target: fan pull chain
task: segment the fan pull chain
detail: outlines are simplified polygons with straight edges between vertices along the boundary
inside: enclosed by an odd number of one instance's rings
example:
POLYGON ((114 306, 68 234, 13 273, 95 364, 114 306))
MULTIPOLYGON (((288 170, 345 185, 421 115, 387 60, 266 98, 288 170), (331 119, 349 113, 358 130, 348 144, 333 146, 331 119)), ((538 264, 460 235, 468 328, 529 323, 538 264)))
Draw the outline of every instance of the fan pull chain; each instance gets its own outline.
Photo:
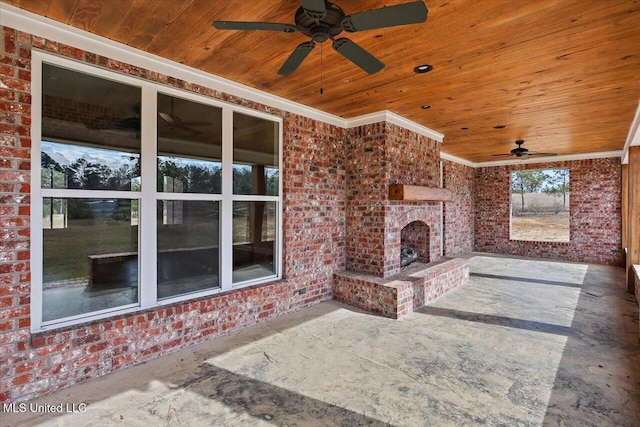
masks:
POLYGON ((321 67, 320 68, 320 93, 322 96, 323 92, 323 48, 323 44, 320 44, 320 51, 321 55, 320 62, 321 67))

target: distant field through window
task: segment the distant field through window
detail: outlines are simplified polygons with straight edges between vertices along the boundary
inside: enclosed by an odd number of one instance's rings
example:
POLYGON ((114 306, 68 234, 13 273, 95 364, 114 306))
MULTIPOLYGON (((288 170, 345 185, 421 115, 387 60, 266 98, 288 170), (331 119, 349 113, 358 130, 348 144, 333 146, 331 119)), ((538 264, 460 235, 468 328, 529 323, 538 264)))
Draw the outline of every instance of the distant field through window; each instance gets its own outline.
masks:
POLYGON ((515 240, 540 241, 570 242, 570 217, 569 212, 570 198, 568 169, 546 169, 544 170, 529 170, 515 171, 511 173, 511 216, 510 239, 515 240))

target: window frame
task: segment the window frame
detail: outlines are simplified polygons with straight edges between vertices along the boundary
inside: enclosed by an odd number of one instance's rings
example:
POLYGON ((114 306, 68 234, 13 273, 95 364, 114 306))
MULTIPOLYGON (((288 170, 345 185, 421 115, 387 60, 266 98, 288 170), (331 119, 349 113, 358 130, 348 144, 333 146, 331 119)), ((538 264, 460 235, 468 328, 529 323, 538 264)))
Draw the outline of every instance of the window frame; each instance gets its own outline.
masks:
POLYGON ((176 303, 282 279, 283 245, 283 121, 281 117, 134 77, 40 51, 34 50, 32 54, 32 66, 31 93, 32 97, 31 196, 30 260, 31 264, 31 332, 40 332, 176 303), (41 187, 42 95, 42 68, 43 63, 134 86, 141 88, 141 150, 140 155, 141 191, 84 190, 72 189, 47 189, 41 187), (138 256, 138 303, 47 321, 42 321, 43 297, 43 224, 42 211, 44 198, 97 197, 105 198, 123 198, 139 201, 138 256), (208 105, 222 109, 222 194, 176 193, 158 191, 157 184, 157 101, 158 93, 208 105), (161 200, 179 200, 216 201, 220 203, 220 273, 220 287, 157 300, 157 202, 161 200), (277 196, 233 195, 233 116, 235 112, 278 123, 278 161, 279 179, 277 196), (276 233, 274 259, 275 274, 238 283, 232 282, 233 201, 271 201, 276 203, 276 233))
POLYGON ((569 180, 567 184, 569 185, 569 192, 570 194, 571 168, 559 166, 560 167, 544 167, 536 168, 514 169, 509 171, 509 241, 514 242, 525 242, 544 243, 563 244, 567 244, 572 241, 571 222, 571 199, 569 199, 568 210, 569 215, 568 219, 569 231, 569 235, 568 240, 549 240, 519 239, 513 237, 513 191, 512 193, 513 185, 514 173, 524 171, 546 171, 567 170, 569 174, 569 180))

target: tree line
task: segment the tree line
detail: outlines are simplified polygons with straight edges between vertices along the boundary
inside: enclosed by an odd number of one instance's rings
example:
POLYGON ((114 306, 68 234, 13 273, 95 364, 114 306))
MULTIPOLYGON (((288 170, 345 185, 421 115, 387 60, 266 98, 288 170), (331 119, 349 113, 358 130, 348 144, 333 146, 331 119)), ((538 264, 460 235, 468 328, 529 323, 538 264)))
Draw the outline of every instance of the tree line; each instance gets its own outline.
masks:
MULTIPOLYGON (((114 168, 102 163, 93 162, 80 158, 67 165, 62 165, 46 153, 41 152, 42 188, 132 191, 139 191, 140 162, 138 156, 129 158, 133 161, 114 168)), ((163 191, 214 194, 221 193, 222 179, 222 169, 220 163, 206 164, 197 161, 181 163, 173 160, 160 158, 158 162, 158 190, 163 191), (167 188, 165 177, 171 177, 171 187, 167 188)), ((234 194, 253 194, 253 172, 250 166, 234 165, 233 176, 234 194)), ((95 216, 85 199, 69 199, 66 206, 68 219, 89 219, 95 216)), ((279 178, 277 170, 265 168, 266 195, 278 195, 279 178)), ((123 213, 126 209, 118 203, 118 208, 113 211, 114 219, 125 219, 123 213)), ((55 204, 49 204, 48 208, 53 212, 55 204)))
POLYGON ((525 206, 525 200, 524 195, 527 193, 544 193, 554 195, 563 195, 563 209, 566 209, 566 201, 569 190, 569 169, 549 169, 547 170, 524 170, 512 172, 511 179, 511 190, 512 194, 519 194, 521 199, 521 207, 524 212, 525 206))

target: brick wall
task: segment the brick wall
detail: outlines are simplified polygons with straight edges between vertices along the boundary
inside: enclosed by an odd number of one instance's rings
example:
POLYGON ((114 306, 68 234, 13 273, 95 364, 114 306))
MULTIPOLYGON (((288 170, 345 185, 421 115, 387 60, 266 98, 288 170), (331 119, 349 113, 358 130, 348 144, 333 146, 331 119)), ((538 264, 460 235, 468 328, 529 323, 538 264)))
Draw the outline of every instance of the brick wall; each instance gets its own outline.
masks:
POLYGON ((453 162, 444 160, 443 173, 444 187, 451 190, 453 195, 453 200, 444 203, 444 256, 451 257, 473 251, 474 247, 474 205, 475 183, 475 168, 453 162))
POLYGON ((476 251, 557 259, 571 261, 615 265, 622 265, 621 242, 621 167, 619 158, 598 159, 478 168, 476 172, 475 193, 475 247, 476 251), (568 168, 570 172, 570 242, 540 242, 509 240, 510 209, 510 172, 519 169, 544 169, 547 168, 568 168))
POLYGON ((346 266, 348 270, 365 272, 382 276, 384 269, 384 253, 385 207, 388 188, 388 178, 386 174, 386 123, 377 123, 350 129, 347 134, 346 145, 346 196, 347 200, 346 223, 347 230, 346 243, 346 266))
POLYGON ((7 28, 1 28, 3 54, 0 61, 0 216, 2 247, 0 262, 0 401, 21 401, 169 353, 183 347, 329 299, 332 295, 332 273, 345 269, 345 181, 343 129, 222 93, 215 90, 129 65, 88 52, 7 28), (38 334, 30 334, 29 214, 30 192, 30 53, 32 48, 41 49, 84 62, 280 116, 284 119, 283 185, 284 223, 284 279, 280 281, 136 313, 38 334), (306 286, 307 292, 300 296, 297 291, 306 286))
POLYGON ((347 133, 347 160, 346 164, 347 184, 347 238, 346 249, 348 270, 367 273, 381 277, 387 277, 400 271, 400 240, 402 228, 413 221, 421 221, 430 228, 429 258, 432 262, 440 257, 440 246, 441 232, 439 203, 429 202, 392 202, 388 200, 388 185, 398 183, 438 187, 440 182, 440 144, 432 139, 388 122, 382 122, 349 129, 347 133), (406 222, 410 216, 412 221, 406 222))
POLYGON ((415 311, 455 288, 468 282, 469 278, 469 258, 455 258, 431 265, 427 270, 423 265, 413 264, 390 278, 383 278, 356 272, 339 272, 335 274, 334 295, 337 300, 376 314, 395 319, 399 319, 415 311))

